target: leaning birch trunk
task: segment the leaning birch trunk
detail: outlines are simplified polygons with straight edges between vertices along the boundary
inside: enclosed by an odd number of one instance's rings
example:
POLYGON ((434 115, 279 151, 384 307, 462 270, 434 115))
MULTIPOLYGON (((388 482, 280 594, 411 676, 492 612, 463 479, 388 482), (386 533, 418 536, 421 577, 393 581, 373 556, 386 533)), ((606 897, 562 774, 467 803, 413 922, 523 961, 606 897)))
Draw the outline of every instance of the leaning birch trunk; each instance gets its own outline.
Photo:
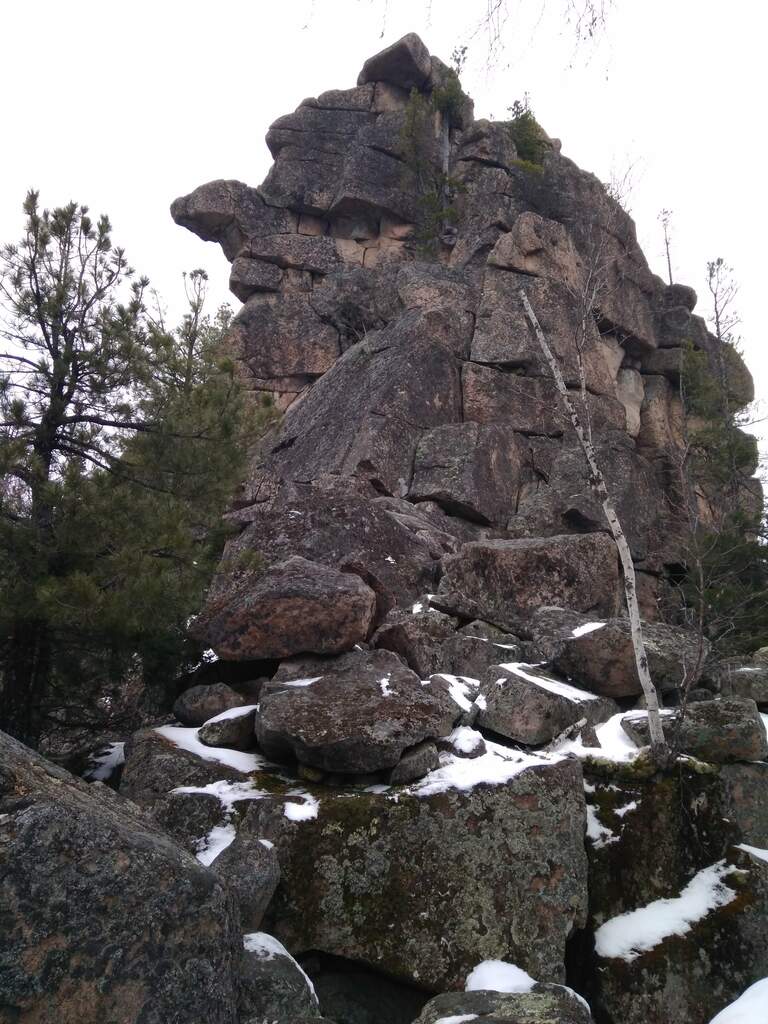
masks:
POLYGON ((656 690, 651 678, 643 639, 642 628, 636 592, 635 570, 628 543, 610 497, 591 439, 584 430, 576 408, 569 394, 558 364, 549 346, 526 293, 521 289, 519 294, 526 315, 532 327, 543 355, 554 379, 558 392, 567 412, 589 467, 590 481, 599 498, 621 561, 623 573, 625 595, 637 672, 647 707, 652 754, 659 765, 664 765, 668 758, 668 748, 663 729, 656 690))

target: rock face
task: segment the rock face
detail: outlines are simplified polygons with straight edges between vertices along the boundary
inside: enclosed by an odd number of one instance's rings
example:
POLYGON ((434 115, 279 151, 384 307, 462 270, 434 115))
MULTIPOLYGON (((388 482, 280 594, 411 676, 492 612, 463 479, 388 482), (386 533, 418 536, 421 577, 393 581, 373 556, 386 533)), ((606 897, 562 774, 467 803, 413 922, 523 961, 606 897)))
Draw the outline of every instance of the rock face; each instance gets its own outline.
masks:
MULTIPOLYGON (((676 597, 689 527, 679 470, 687 441, 680 380, 682 354, 691 345, 715 368, 728 359, 731 407, 749 401, 752 380, 736 354, 722 351, 694 310, 694 292, 653 276, 639 248, 633 222, 594 177, 576 167, 542 131, 537 159, 529 160, 514 123, 478 122, 456 76, 411 33, 366 61, 355 86, 310 97, 270 126, 266 141, 275 161, 261 187, 221 179, 173 203, 175 221, 222 247, 242 309, 234 317, 228 346, 249 391, 281 414, 250 454, 248 472, 228 514, 230 537, 194 630, 219 657, 260 682, 215 704, 212 691, 182 695, 175 711, 184 725, 139 732, 129 741, 121 788, 212 869, 237 897, 249 935, 266 926, 291 952, 384 975, 387 986, 418 986, 424 997, 460 987, 480 958, 510 960, 549 984, 564 981, 566 953, 602 1024, 658 1021, 667 980, 679 1024, 706 1024, 697 1006, 716 1012, 685 949, 670 943, 642 960, 642 982, 592 947, 609 918, 679 893, 702 871, 736 869, 729 843, 765 834, 764 787, 765 733, 754 700, 765 701, 763 663, 719 666, 684 628, 676 597), (614 715, 639 695, 617 555, 573 429, 525 315, 521 292, 539 316, 579 417, 590 425, 597 455, 634 558, 651 672, 671 704, 703 667, 701 701, 692 702, 681 731, 683 749, 709 763, 657 774, 635 744, 644 741, 642 714, 614 715), (686 775, 686 825, 672 819, 672 776, 686 775), (670 833, 656 843, 654 808, 670 833), (593 868, 587 894, 584 829, 593 868), (585 807, 580 757, 590 770, 585 807), (626 804, 610 803, 626 782, 626 804), (682 835, 695 818, 705 831, 682 835)), ((443 995, 427 1016, 583 1023, 587 1010, 546 988, 526 993, 443 995)), ((728 937, 763 974, 763 889, 756 868, 737 866, 738 911, 719 906, 715 948, 728 937)), ((241 1020, 319 1013, 317 1006, 260 1005, 262 964, 251 965, 241 1020)), ((720 999, 734 988, 721 970, 711 987, 720 999)))
POLYGON ((89 787, 0 733, 3 766, 0 804, 0 899, 3 924, 0 933, 0 998, 6 1020, 74 1023, 109 1020, 163 1024, 178 1017, 180 1007, 193 1005, 200 1019, 227 1024, 238 1022, 236 998, 240 951, 239 923, 233 899, 217 877, 174 843, 133 806, 99 784, 89 787))
POLYGON ((437 1024, 441 1019, 464 1020, 476 1019, 492 1022, 508 1021, 512 1024, 592 1024, 592 1017, 587 1007, 571 992, 563 986, 537 984, 528 992, 503 993, 491 991, 478 991, 443 994, 429 1001, 414 1024, 437 1024))

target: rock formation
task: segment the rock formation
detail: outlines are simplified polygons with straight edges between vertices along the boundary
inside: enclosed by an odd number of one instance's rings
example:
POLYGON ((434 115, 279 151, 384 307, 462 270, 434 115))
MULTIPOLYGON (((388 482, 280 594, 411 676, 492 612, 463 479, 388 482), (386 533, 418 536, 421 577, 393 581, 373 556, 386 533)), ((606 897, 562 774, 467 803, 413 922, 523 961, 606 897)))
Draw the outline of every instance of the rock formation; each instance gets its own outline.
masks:
MULTIPOLYGON (((543 132, 533 161, 508 124, 477 120, 453 73, 412 34, 367 61, 354 88, 324 92, 273 123, 266 138, 275 162, 261 187, 216 180, 173 202, 175 222, 222 247, 241 307, 229 343, 255 401, 270 401, 283 415, 252 454, 250 470, 228 516, 234 531, 194 629, 220 660, 221 680, 182 695, 173 710, 180 723, 136 732, 127 745, 120 792, 102 813, 132 823, 122 854, 106 839, 84 899, 110 900, 103 857, 132 866, 135 849, 147 849, 148 893, 181 884, 207 921, 196 955, 205 963, 172 1015, 143 1007, 176 992, 176 981, 143 964, 116 974, 95 1002, 51 980, 54 960, 78 977, 101 962, 45 921, 23 931, 37 876, 19 867, 11 872, 10 944, 4 939, 0 1004, 14 1021, 251 1021, 326 1016, 343 1023, 480 1018, 574 1024, 594 1019, 604 1024, 702 1024, 768 970, 765 664, 710 666, 679 730, 682 758, 668 774, 657 772, 643 747, 647 731, 628 638, 617 557, 568 420, 522 311, 521 289, 535 308, 580 414, 588 422, 635 561, 653 675, 671 704, 695 661, 695 640, 676 622, 674 580, 688 526, 678 487, 684 422, 679 383, 682 348, 689 344, 716 360, 718 343, 696 314, 693 290, 653 276, 637 244, 633 222, 595 177, 577 168, 543 132), (502 991, 461 991, 480 962, 501 962, 528 982, 502 991), (647 942, 642 923, 661 899, 680 911, 647 942), (135 976, 122 1017, 105 1011, 135 976), (66 1012, 37 1011, 41 998, 62 999, 66 1012), (291 955, 312 971, 319 999, 291 955), (694 913, 687 902, 692 887, 702 896, 694 913), (625 914, 627 945, 614 937, 625 914)), ((64 854, 48 848, 61 824, 40 832, 13 787, 0 834, 21 837, 55 868, 64 854)), ((163 925, 162 957, 190 956, 184 914, 163 925)), ((56 777, 78 814, 94 814, 99 799, 56 777)), ((732 402, 743 406, 753 397, 749 372, 738 365, 732 402)))

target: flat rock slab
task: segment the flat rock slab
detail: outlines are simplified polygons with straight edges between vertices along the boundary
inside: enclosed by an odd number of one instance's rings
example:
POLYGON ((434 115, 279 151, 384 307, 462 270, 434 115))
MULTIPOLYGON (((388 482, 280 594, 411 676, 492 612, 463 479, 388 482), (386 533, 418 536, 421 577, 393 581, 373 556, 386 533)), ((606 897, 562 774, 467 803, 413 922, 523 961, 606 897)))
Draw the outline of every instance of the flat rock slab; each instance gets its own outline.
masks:
POLYGON ((534 746, 549 742, 569 727, 582 719, 593 726, 605 721, 618 711, 618 707, 613 700, 591 694, 545 672, 537 666, 520 663, 506 663, 493 666, 488 670, 482 689, 485 706, 478 714, 476 724, 516 742, 534 746))
POLYGON ((247 579, 218 602, 209 603, 193 628, 225 660, 242 660, 280 658, 301 652, 334 653, 348 649, 366 638, 372 626, 376 605, 376 595, 359 577, 295 556, 247 579))
POLYGON ((425 684, 394 653, 381 650, 346 656, 341 666, 329 665, 322 676, 289 685, 278 692, 264 693, 255 723, 259 745, 266 755, 279 760, 294 757, 304 764, 326 771, 358 774, 393 768, 399 762, 404 750, 424 740, 448 735, 461 710, 429 683, 425 684))
MULTIPOLYGON (((704 761, 727 763, 742 761, 762 761, 768 757, 768 740, 765 727, 754 701, 746 698, 729 698, 688 704, 680 729, 680 750, 704 761)), ((650 743, 647 714, 622 718, 622 727, 629 737, 642 745, 650 743)), ((664 718, 665 731, 672 736, 680 712, 674 712, 664 718)))
POLYGON ((0 801, 0 904, 3 908, 0 947, 3 1019, 55 1024, 119 1021, 123 1024, 164 1024, 178 1018, 179 1007, 194 1006, 196 1018, 216 1024, 235 1024, 239 1020, 236 1007, 237 973, 241 953, 239 927, 233 899, 218 878, 153 825, 151 819, 98 783, 90 787, 1 733, 0 756, 3 766, 3 792, 0 801))
POLYGON ((445 572, 433 603, 446 612, 485 620, 514 629, 516 624, 530 617, 537 609, 547 606, 569 607, 576 610, 612 613, 620 597, 616 547, 605 533, 579 535, 564 535, 543 539, 497 540, 471 542, 464 545, 458 554, 444 559, 445 572))

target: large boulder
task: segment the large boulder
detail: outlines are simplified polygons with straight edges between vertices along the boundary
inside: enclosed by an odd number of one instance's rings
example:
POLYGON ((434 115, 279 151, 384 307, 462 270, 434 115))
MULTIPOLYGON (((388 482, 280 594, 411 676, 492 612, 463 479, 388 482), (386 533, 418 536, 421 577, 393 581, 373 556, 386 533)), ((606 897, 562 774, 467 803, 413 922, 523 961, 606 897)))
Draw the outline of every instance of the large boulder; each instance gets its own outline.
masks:
POLYGON ((543 539, 493 540, 473 542, 463 545, 459 553, 444 559, 445 572, 434 600, 435 605, 446 612, 472 618, 479 618, 514 629, 516 624, 530 617, 537 609, 547 606, 559 606, 597 614, 610 614, 615 610, 619 597, 617 556, 614 543, 605 533, 563 535, 543 539))
MULTIPOLYGON (((680 712, 675 711, 669 715, 668 733, 679 733, 679 748, 683 752, 705 761, 724 763, 740 761, 761 761, 768 757, 768 742, 765 725, 753 700, 744 698, 728 698, 717 700, 688 703, 679 726, 680 712)), ((649 730, 647 716, 641 712, 622 718, 622 727, 631 738, 641 744, 649 743, 649 730)))
POLYGON ((302 763, 325 771, 361 774, 395 767, 406 749, 425 739, 448 735, 461 710, 420 680, 394 653, 379 651, 347 655, 340 666, 328 665, 322 677, 305 680, 305 685, 287 685, 262 696, 256 722, 256 732, 260 747, 268 756, 278 759, 294 756, 302 763))
POLYGON ((257 570, 219 600, 210 602, 194 624, 195 633, 213 648, 220 657, 230 660, 247 660, 279 658, 305 651, 321 653, 336 653, 350 648, 367 637, 372 625, 376 608, 376 595, 359 576, 342 572, 295 555, 261 572, 257 570))
MULTIPOLYGON (((532 626, 532 634, 540 649, 559 671, 571 678, 575 685, 604 696, 618 698, 641 694, 629 621, 625 618, 598 619, 555 609, 547 609, 536 616, 532 626)), ((695 687, 709 652, 709 642, 689 630, 660 623, 644 623, 643 638, 651 676, 656 687, 663 691, 676 690, 684 684, 695 687)))
POLYGON ((238 1024, 236 997, 240 947, 239 923, 234 901, 218 878, 153 825, 136 807, 99 784, 87 785, 0 733, 3 770, 0 803, 0 895, 3 923, 0 932, 0 970, 4 1019, 55 1024, 100 1024, 105 1020, 140 1024, 167 1024, 194 1006, 194 1016, 216 1024, 238 1024))
POLYGON ((481 688, 484 700, 476 720, 477 725, 519 743, 535 746, 549 742, 569 727, 581 721, 586 725, 594 726, 606 720, 619 710, 614 701, 594 695, 544 673, 536 666, 518 663, 492 665, 481 688))
POLYGON ((414 33, 409 33, 396 42, 370 58, 366 61, 358 77, 358 86, 370 82, 384 81, 408 90, 414 88, 419 89, 425 85, 431 71, 431 59, 428 51, 419 37, 414 33))
POLYGON ((445 755, 441 768, 410 788, 379 792, 322 790, 316 818, 291 822, 280 805, 254 801, 247 814, 258 818, 260 832, 276 843, 283 878, 266 917, 266 926, 297 954, 303 950, 322 951, 368 964, 387 975, 409 981, 431 991, 458 987, 479 958, 511 957, 538 977, 557 982, 564 980, 563 956, 566 938, 584 922, 583 778, 577 761, 532 764, 526 771, 523 755, 512 751, 467 760, 445 755))

